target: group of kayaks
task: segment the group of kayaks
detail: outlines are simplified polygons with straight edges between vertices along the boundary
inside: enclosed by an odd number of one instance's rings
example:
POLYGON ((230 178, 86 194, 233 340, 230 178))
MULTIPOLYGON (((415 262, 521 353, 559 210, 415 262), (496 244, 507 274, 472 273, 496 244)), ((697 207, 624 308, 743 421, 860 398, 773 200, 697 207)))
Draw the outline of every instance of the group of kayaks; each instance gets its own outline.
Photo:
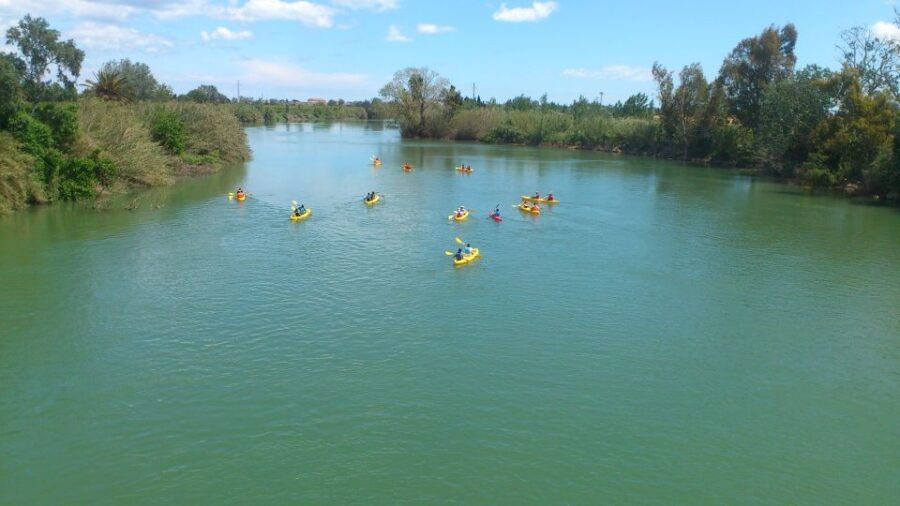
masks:
MULTIPOLYGON (((534 196, 522 195, 520 204, 514 206, 524 212, 534 215, 538 215, 542 212, 539 204, 558 204, 559 200, 551 193, 542 198, 538 192, 534 196)), ((461 245, 465 245, 465 249, 461 248, 455 253, 446 250, 445 254, 453 257, 453 266, 460 266, 468 264, 481 257, 480 250, 463 241, 457 237, 455 241, 461 245)), ((303 205, 298 205, 297 201, 292 201, 290 221, 296 222, 305 220, 311 216, 312 210, 307 208, 303 205)), ((459 222, 466 221, 470 216, 471 210, 461 206, 447 218, 459 222)), ((373 206, 380 202, 382 197, 379 193, 372 191, 362 198, 366 206, 373 206)), ((244 201, 248 194, 238 187, 237 191, 228 193, 229 199, 234 199, 238 201, 244 201)), ((504 220, 497 209, 489 214, 490 218, 496 222, 500 222, 504 220)), ((456 167, 457 171, 465 173, 473 173, 472 166, 461 165, 456 167)), ((376 167, 382 164, 381 160, 373 156, 370 162, 376 167)), ((400 167, 406 171, 411 171, 413 167, 410 163, 405 163, 400 167)))

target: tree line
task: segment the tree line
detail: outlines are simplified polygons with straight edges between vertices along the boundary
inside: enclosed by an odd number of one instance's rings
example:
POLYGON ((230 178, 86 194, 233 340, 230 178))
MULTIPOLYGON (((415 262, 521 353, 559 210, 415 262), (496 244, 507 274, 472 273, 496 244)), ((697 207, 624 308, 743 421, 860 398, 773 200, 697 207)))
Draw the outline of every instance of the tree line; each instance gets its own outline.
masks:
POLYGON ((58 31, 51 28, 45 19, 27 15, 6 32, 6 43, 14 49, 0 54, 0 213, 30 204, 92 197, 135 187, 170 183, 177 175, 199 170, 213 170, 225 164, 246 160, 249 156, 244 133, 232 110, 215 105, 229 100, 211 86, 202 86, 178 98, 169 86, 158 82, 147 65, 126 59, 106 62, 80 91, 76 85, 85 55, 72 40, 62 40, 58 31))
MULTIPOLYGON (((658 90, 654 98, 640 93, 609 106, 580 97, 568 105, 549 101, 546 94, 537 99, 522 95, 501 103, 464 96, 444 78, 428 68, 409 68, 398 71, 380 92, 406 137, 438 137, 500 143, 562 146, 651 155, 678 159, 756 168, 781 178, 797 180, 811 186, 836 188, 900 202, 900 40, 880 37, 864 26, 844 30, 837 45, 842 56, 841 67, 836 71, 812 65, 797 69, 795 50, 799 34, 793 24, 766 27, 760 34, 741 40, 724 59, 715 79, 708 80, 700 63, 687 64, 677 73, 655 62, 651 71, 658 90)), ((895 14, 895 22, 900 28, 900 15, 895 14)))

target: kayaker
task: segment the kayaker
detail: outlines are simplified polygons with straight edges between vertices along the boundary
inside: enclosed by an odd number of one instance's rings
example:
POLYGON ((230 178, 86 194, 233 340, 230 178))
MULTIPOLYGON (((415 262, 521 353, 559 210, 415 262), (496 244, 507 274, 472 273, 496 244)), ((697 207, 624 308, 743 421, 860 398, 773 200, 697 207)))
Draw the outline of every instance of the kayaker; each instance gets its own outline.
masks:
POLYGON ((468 242, 465 247, 465 254, 468 255, 472 253, 472 249, 470 244, 468 242))
POLYGON ((455 256, 456 260, 460 261, 463 260, 463 252, 462 248, 459 248, 455 256))
POLYGON ((540 198, 540 196, 539 192, 535 192, 534 196, 532 197, 537 200, 541 199, 540 198))
POLYGON ((546 200, 549 201, 554 201, 555 199, 553 193, 549 193, 546 200))
POLYGON ((494 212, 493 215, 497 216, 498 218, 500 215, 500 211, 499 207, 497 207, 494 212))
POLYGON ((305 205, 301 204, 295 211, 296 216, 298 216, 302 215, 305 211, 305 205))

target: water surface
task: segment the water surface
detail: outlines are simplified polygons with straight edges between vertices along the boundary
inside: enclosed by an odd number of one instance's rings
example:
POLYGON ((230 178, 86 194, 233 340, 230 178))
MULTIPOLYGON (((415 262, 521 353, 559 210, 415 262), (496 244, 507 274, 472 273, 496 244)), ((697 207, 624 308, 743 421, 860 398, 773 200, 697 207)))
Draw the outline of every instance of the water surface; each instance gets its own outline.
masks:
POLYGON ((803 503, 890 504, 900 496, 900 212, 819 196, 727 171, 642 159, 562 150, 400 140, 395 130, 373 123, 284 125, 247 129, 255 159, 246 166, 114 202, 108 211, 60 205, 0 217, 0 321, 0 504, 107 503, 276 504, 293 503, 803 503), (520 193, 554 191, 563 203, 536 218, 511 208, 520 193), (483 260, 455 270, 444 253, 457 235, 481 248, 483 260), (305 223, 288 222, 290 200, 304 202, 314 213, 305 223), (477 210, 467 223, 449 223, 446 216, 460 203, 477 210), (360 198, 371 189, 384 192, 383 204, 366 208, 360 198), (224 196, 238 184, 253 194, 242 205, 224 196), (506 218, 498 225, 485 217, 498 202, 506 218), (471 176, 452 170, 462 161, 476 168, 471 176), (371 153, 383 157, 381 169, 366 164, 371 153), (417 166, 410 174, 398 169, 405 160, 417 166))

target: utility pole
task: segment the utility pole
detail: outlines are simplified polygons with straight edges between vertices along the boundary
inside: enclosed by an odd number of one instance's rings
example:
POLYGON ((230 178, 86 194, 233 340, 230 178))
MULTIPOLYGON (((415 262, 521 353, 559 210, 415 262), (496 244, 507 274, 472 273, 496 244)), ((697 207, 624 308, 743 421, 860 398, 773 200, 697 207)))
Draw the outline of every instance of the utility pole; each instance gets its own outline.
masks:
POLYGON ((238 79, 237 84, 237 101, 239 102, 241 101, 240 88, 240 82, 238 79))
POLYGON ((600 98, 600 105, 602 108, 603 102, 603 100, 604 92, 602 91, 599 92, 600 98))
POLYGON ((476 86, 474 82, 472 85, 472 98, 473 102, 475 101, 476 93, 476 86))

